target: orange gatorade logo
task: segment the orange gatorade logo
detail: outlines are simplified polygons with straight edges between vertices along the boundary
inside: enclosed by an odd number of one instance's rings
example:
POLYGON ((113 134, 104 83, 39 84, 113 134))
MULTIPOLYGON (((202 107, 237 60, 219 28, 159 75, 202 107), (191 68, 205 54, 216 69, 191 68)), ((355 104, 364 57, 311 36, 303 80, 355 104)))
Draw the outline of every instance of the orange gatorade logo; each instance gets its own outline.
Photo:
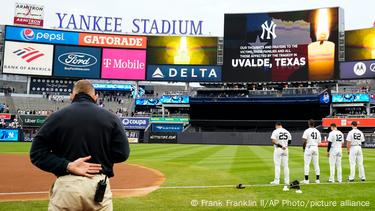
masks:
POLYGON ((90 46, 108 47, 125 48, 132 48, 145 49, 147 46, 147 39, 146 37, 138 36, 132 36, 116 35, 102 34, 84 33, 80 33, 79 38, 79 45, 90 46))

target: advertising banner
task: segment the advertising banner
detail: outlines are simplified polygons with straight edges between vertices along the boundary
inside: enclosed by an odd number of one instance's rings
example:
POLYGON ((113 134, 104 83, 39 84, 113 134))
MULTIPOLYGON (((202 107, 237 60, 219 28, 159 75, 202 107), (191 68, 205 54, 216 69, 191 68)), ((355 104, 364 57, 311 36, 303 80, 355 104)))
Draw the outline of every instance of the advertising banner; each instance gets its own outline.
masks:
POLYGON ((152 132, 174 132, 179 133, 177 132, 182 132, 184 128, 183 124, 152 124, 152 132))
POLYGON ((76 80, 65 79, 51 78, 45 78, 33 77, 31 78, 30 89, 30 93, 33 94, 41 94, 45 93, 67 95, 71 93, 75 82, 76 80))
POLYGON ((79 32, 60 31, 54 30, 49 30, 33 28, 18 27, 12 26, 6 26, 5 31, 5 40, 10 40, 30 42, 35 42, 51 44, 59 44, 78 45, 79 32))
POLYGON ((217 57, 218 37, 190 37, 168 36, 151 36, 149 38, 147 52, 147 63, 151 64, 190 65, 217 65, 217 57))
POLYGON ((148 144, 149 143, 177 143, 177 135, 176 133, 158 132, 154 132, 150 133, 148 144))
MULTIPOLYGON (((368 60, 366 61, 345 62, 340 62, 340 79, 371 79, 375 78, 375 60, 368 60)), ((375 36, 374 39, 375 41, 375 36)))
POLYGON ((204 66, 182 65, 147 65, 147 80, 154 81, 185 81, 192 82, 197 81, 195 82, 204 81, 221 81, 221 66, 204 66))
POLYGON ((363 29, 346 31, 345 34, 345 61, 369 60, 375 60, 375 28, 370 28, 366 29, 363 29))
POLYGON ((135 80, 144 80, 146 72, 146 50, 134 50, 112 49, 108 49, 104 48, 102 54, 102 69, 101 78, 106 79, 112 79, 135 80))
POLYGON ((369 103, 370 101, 370 95, 368 94, 362 93, 359 93, 355 94, 332 94, 332 103, 369 103))
POLYGON ((0 113, 0 119, 10 120, 11 118, 11 114, 7 113, 0 113))
POLYGON ((245 14, 225 14, 224 29, 224 50, 223 81, 233 82, 262 81, 295 81, 318 80, 330 80, 339 78, 338 61, 344 61, 343 49, 338 47, 344 45, 342 10, 338 8, 323 8, 323 9, 299 11, 245 14))
POLYGON ((85 47, 65 46, 55 46, 54 67, 53 75, 56 76, 68 77, 85 78, 100 79, 100 70, 101 52, 100 48, 85 47))
POLYGON ((132 89, 132 85, 130 84, 107 84, 93 83, 95 90, 99 90, 116 91, 131 91, 132 89))
POLYGON ((189 122, 189 118, 175 117, 151 117, 151 123, 187 123, 189 122))
POLYGON ((126 36, 122 35, 106 34, 81 33, 80 33, 79 36, 79 45, 88 46, 108 47, 121 48, 127 48, 146 49, 147 45, 147 38, 143 36, 126 36))
POLYGON ((0 141, 6 141, 15 142, 19 140, 19 133, 18 129, 7 129, 3 128, 1 129, 0 130, 0 141))
POLYGON ((48 116, 40 115, 20 115, 20 116, 22 127, 41 127, 42 125, 45 121, 47 117, 48 116))
POLYGON ((173 95, 175 96, 166 95, 164 95, 160 97, 160 102, 163 104, 189 104, 189 96, 173 95))
POLYGON ((146 129, 148 127, 150 120, 149 118, 143 117, 126 117, 121 119, 125 129, 146 129))
POLYGON ((139 141, 139 131, 135 130, 127 130, 126 133, 129 143, 138 143, 139 141))
POLYGON ((16 25, 25 25, 30 26, 43 27, 44 17, 44 6, 42 5, 38 5, 23 3, 16 3, 15 9, 15 13, 13 23, 16 25))
POLYGON ((51 76, 52 74, 53 47, 53 45, 40 44, 28 43, 19 42, 5 41, 3 70, 3 73, 15 74, 26 75, 36 75, 51 76))
POLYGON ((322 125, 325 127, 330 127, 330 124, 334 123, 339 127, 351 127, 351 123, 354 121, 356 121, 358 125, 358 127, 375 127, 375 118, 323 118, 322 125))

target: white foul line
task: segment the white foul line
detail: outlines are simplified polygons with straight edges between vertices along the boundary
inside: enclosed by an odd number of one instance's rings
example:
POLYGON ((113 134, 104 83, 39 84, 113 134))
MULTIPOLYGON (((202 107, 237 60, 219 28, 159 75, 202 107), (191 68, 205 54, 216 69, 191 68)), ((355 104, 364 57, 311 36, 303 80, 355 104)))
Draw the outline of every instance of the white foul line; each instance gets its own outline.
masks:
MULTIPOLYGON (((235 185, 218 185, 214 186, 163 186, 159 187, 155 186, 142 188, 132 188, 116 189, 112 189, 112 191, 137 191, 153 189, 199 189, 220 188, 234 188, 237 186, 235 185)), ((336 185, 357 184, 374 184, 375 182, 375 181, 370 181, 366 182, 349 182, 337 183, 339 182, 333 183, 319 183, 301 184, 301 186, 310 185, 336 185)), ((4 192, 0 192, 0 196, 5 195, 22 195, 43 194, 47 194, 50 192, 46 191, 38 191, 34 192, 7 192, 9 193, 4 192)), ((283 186, 284 184, 275 185, 267 184, 242 184, 243 187, 272 187, 283 186)))

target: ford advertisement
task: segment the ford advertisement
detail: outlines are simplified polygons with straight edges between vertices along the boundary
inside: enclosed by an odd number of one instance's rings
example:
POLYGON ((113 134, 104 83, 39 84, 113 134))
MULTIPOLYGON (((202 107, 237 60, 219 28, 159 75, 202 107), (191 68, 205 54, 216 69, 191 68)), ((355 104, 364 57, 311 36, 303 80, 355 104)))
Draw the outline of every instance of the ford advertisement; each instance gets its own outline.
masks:
POLYGON ((100 70, 101 52, 100 48, 85 47, 65 46, 55 46, 54 67, 54 71, 53 75, 56 76, 68 77, 85 78, 100 79, 100 70))
POLYGON ((125 117, 127 118, 122 118, 122 122, 125 129, 142 129, 142 130, 147 128, 149 124, 150 123, 149 118, 139 117, 125 117))

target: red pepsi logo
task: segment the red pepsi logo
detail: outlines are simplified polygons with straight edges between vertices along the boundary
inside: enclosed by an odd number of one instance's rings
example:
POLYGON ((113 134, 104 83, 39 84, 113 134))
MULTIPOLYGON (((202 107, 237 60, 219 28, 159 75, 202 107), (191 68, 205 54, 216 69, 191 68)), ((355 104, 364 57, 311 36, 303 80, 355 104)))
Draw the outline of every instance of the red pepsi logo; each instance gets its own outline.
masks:
POLYGON ((31 40, 35 38, 35 34, 33 30, 28 28, 27 28, 23 30, 22 34, 23 38, 27 40, 31 40))

